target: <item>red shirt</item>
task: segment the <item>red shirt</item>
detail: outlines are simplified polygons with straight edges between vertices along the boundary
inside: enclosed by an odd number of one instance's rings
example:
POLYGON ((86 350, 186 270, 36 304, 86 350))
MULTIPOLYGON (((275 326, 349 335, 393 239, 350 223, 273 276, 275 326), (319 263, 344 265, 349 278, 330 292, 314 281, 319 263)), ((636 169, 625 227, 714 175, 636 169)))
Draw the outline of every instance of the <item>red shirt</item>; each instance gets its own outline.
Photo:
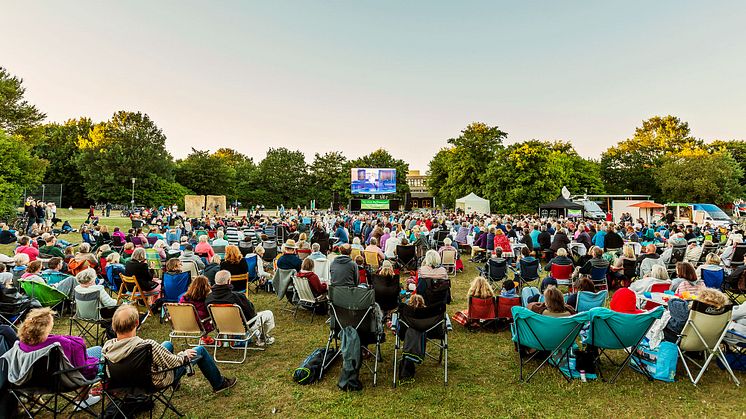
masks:
POLYGON ((296 275, 307 279, 311 289, 315 297, 317 297, 327 292, 328 288, 326 283, 321 282, 317 274, 311 271, 302 271, 296 275))
POLYGON ((15 254, 24 253, 28 255, 30 260, 31 261, 35 261, 39 254, 39 250, 31 246, 20 246, 15 249, 15 254))

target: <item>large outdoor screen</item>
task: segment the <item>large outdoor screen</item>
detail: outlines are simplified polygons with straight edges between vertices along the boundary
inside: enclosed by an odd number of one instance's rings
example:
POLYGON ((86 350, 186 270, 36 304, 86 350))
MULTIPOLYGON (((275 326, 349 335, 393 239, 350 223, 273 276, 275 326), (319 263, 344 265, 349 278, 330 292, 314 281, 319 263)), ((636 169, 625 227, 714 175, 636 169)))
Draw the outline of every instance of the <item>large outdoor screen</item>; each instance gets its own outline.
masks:
POLYGON ((386 168, 351 168, 351 190, 352 194, 391 194, 396 193, 396 169, 386 168))

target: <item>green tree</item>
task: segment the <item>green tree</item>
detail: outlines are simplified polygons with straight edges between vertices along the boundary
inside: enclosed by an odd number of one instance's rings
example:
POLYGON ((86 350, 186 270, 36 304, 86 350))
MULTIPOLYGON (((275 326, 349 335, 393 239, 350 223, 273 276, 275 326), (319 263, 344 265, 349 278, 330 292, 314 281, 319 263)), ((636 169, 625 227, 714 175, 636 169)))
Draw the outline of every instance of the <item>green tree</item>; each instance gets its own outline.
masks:
POLYGON ((107 122, 96 124, 88 137, 79 137, 80 156, 77 160, 82 181, 88 198, 97 202, 125 203, 130 201, 131 178, 136 178, 135 191, 135 200, 137 204, 147 204, 158 205, 165 202, 158 202, 154 192, 164 184, 174 182, 172 157, 165 148, 165 135, 145 113, 119 111, 107 122))
POLYGON ((309 178, 312 195, 312 199, 316 199, 316 204, 317 208, 327 208, 331 205, 335 191, 344 196, 344 190, 334 189, 337 184, 337 180, 345 174, 349 175, 346 156, 339 152, 328 152, 322 155, 316 152, 313 161, 309 168, 309 178))
POLYGON ((554 199, 559 195, 562 186, 567 186, 571 191, 595 193, 604 192, 597 163, 581 158, 569 142, 554 142, 531 140, 510 145, 498 152, 497 158, 490 162, 485 179, 486 197, 490 199, 492 208, 498 212, 519 213, 533 213, 541 203, 554 199))
POLYGON ((663 160, 660 170, 656 171, 655 178, 657 184, 661 190, 663 199, 667 201, 725 204, 741 197, 744 190, 740 182, 744 172, 730 153, 725 151, 719 151, 712 153, 702 148, 688 148, 676 153, 672 153, 663 160))
POLYGON ((231 166, 230 160, 216 154, 211 154, 207 151, 192 149, 192 151, 185 159, 177 160, 174 173, 176 181, 187 188, 199 195, 226 195, 230 199, 234 188, 236 169, 231 166))
POLYGON ((24 189, 36 186, 40 183, 44 175, 47 162, 31 154, 31 146, 19 136, 11 136, 0 128, 0 176, 0 217, 4 218, 14 216, 23 194, 24 189))
POLYGON ((611 193, 623 193, 648 194, 658 198, 661 192, 656 183, 651 180, 660 167, 662 160, 667 154, 702 145, 702 141, 691 137, 689 124, 671 115, 663 117, 656 116, 643 122, 642 127, 636 128, 634 136, 606 150, 601 157, 601 172, 606 189, 611 193))
POLYGON ((276 149, 270 147, 265 157, 258 165, 255 176, 253 181, 257 188, 251 195, 255 198, 250 201, 264 205, 268 208, 283 205, 288 208, 298 206, 308 205, 308 169, 303 153, 299 151, 292 151, 282 147, 276 149))
MULTIPOLYGON (((707 148, 710 152, 725 151, 729 152, 738 164, 741 169, 746 173, 746 141, 740 140, 732 140, 728 141, 716 140, 709 144, 707 148)), ((746 176, 741 178, 741 185, 746 187, 746 176)))
POLYGON ((0 67, 0 129, 11 135, 21 135, 28 136, 29 131, 38 125, 45 119, 46 115, 38 110, 35 106, 30 104, 24 99, 25 89, 22 84, 23 80, 11 75, 5 68, 0 67))
POLYGON ((389 195, 391 199, 403 199, 404 195, 409 191, 409 187, 405 180, 409 170, 409 164, 403 160, 394 158, 389 152, 383 149, 379 149, 369 154, 347 162, 345 169, 341 172, 334 184, 333 189, 339 192, 341 199, 349 199, 352 197, 351 190, 351 168, 392 168, 396 169, 396 194, 389 195))
POLYGON ((449 149, 440 150, 430 163, 429 171, 431 176, 428 185, 436 200, 449 206, 454 206, 455 199, 473 192, 479 195, 486 195, 484 178, 489 164, 503 147, 503 142, 507 137, 507 133, 502 131, 497 127, 492 127, 480 122, 474 122, 465 128, 459 137, 448 139, 449 149))
POLYGON ((49 162, 44 178, 43 183, 62 184, 62 207, 70 206, 81 207, 87 206, 88 202, 85 197, 85 190, 79 172, 77 161, 79 153, 78 144, 79 138, 88 136, 94 125, 89 118, 81 118, 77 120, 69 120, 63 124, 53 123, 45 124, 42 128, 40 139, 33 149, 33 155, 45 159, 49 162))

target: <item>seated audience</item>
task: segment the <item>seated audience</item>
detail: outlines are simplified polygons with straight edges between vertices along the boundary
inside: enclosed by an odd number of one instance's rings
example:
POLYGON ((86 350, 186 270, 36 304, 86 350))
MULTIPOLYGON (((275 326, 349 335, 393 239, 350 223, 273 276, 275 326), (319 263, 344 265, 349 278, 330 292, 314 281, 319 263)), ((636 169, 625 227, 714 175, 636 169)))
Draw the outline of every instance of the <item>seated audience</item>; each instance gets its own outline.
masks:
POLYGON ((540 314, 552 317, 566 317, 575 314, 575 309, 564 302, 564 297, 561 291, 556 286, 549 286, 544 292, 544 302, 535 302, 529 303, 527 308, 532 311, 540 314))
POLYGON ((228 245, 225 250, 225 258, 220 264, 220 269, 229 271, 233 275, 242 275, 248 273, 248 266, 238 247, 234 245, 228 245))
POLYGON ((637 294, 641 294, 651 291, 653 285, 662 284, 668 284, 670 287, 671 281, 669 278, 668 273, 665 267, 661 265, 654 265, 648 275, 631 283, 629 289, 637 294))
POLYGON ((146 259, 146 253, 144 248, 136 248, 132 256, 125 266, 125 276, 132 277, 134 276, 140 288, 143 292, 156 291, 160 289, 160 283, 156 280, 150 271, 146 259))
POLYGON ((334 258, 330 266, 330 286, 357 286, 359 281, 358 278, 358 266, 350 257, 352 247, 348 244, 344 244, 339 247, 340 255, 334 258))
POLYGON ((676 265, 676 277, 672 281, 671 290, 678 294, 682 294, 683 292, 687 292, 697 294, 706 287, 703 282, 697 278, 696 271, 691 263, 687 262, 678 262, 676 265))
POLYGON ((46 283, 44 279, 40 276, 42 268, 42 262, 39 260, 35 260, 30 262, 27 267, 25 271, 21 276, 20 279, 28 281, 33 281, 42 283, 46 283))
POLYGON ((277 269, 292 269, 299 273, 302 263, 301 259, 297 256, 296 251, 297 248, 295 240, 289 238, 282 247, 283 254, 277 261, 277 269))
POLYGON ((205 302, 207 297, 212 292, 207 277, 202 274, 192 279, 192 280, 186 292, 180 298, 179 303, 190 304, 195 307, 197 314, 205 329, 205 335, 200 338, 200 343, 206 345, 214 345, 214 339, 207 335, 214 328, 205 302))

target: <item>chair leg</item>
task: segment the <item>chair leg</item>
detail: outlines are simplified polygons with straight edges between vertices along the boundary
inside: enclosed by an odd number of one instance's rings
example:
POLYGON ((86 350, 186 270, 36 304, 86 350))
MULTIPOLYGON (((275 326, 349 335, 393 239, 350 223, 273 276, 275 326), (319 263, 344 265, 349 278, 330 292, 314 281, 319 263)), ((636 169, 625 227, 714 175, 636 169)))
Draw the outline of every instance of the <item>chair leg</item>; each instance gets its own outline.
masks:
POLYGON ((708 351, 708 355, 703 365, 694 382, 695 385, 697 385, 712 360, 715 356, 716 352, 709 352, 709 349, 708 351))
POLYGON ((719 347, 715 350, 717 351, 717 355, 721 362, 724 366, 736 385, 736 386, 740 386, 740 382, 736 377, 733 372, 725 356, 720 347, 719 347))
POLYGON ((397 383, 397 368, 398 356, 399 342, 399 337, 398 333, 396 333, 394 350, 393 363, 393 383, 392 387, 396 389, 397 383))
POLYGON ((680 348, 678 348, 679 355, 681 359, 687 373, 689 377, 691 382, 696 386, 696 383, 688 365, 686 358, 680 348))
POLYGON ((444 385, 447 386, 448 384, 448 335, 447 330, 444 337, 444 385))

